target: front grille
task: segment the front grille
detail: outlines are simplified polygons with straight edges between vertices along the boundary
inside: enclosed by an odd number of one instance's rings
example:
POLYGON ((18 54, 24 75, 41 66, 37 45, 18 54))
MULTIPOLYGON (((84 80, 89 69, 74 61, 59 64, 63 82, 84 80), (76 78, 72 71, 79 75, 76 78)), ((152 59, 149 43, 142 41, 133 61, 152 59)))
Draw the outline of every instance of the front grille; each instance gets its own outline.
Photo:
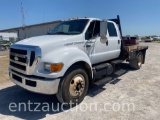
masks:
POLYGON ((25 66, 18 64, 15 63, 10 61, 10 65, 14 67, 15 68, 17 68, 21 70, 26 71, 26 66, 25 66))
POLYGON ((10 51, 11 53, 15 53, 25 55, 27 55, 27 50, 22 50, 11 48, 10 51))
POLYGON ((10 50, 10 63, 11 69, 24 73, 26 72, 27 68, 27 63, 28 65, 27 61, 28 57, 27 59, 27 50, 18 49, 12 48, 10 50))
POLYGON ((10 49, 10 69, 23 74, 28 75, 32 75, 36 67, 36 65, 38 62, 41 56, 41 49, 37 46, 17 45, 12 45, 10 49), (33 62, 36 61, 36 63, 33 62))
MULTIPOLYGON (((23 63, 27 63, 27 58, 24 58, 18 57, 18 61, 23 63)), ((14 57, 14 55, 10 55, 10 59, 13 60, 14 60, 15 55, 14 57)))

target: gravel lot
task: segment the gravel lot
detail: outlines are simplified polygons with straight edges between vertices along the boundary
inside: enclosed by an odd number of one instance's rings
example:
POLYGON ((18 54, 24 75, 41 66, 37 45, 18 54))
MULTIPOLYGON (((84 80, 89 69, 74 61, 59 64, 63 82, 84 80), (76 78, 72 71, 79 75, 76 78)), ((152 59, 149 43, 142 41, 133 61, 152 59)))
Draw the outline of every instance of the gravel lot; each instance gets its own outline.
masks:
POLYGON ((6 50, 4 51, 0 51, 0 56, 3 56, 8 55, 9 51, 10 50, 6 50))
POLYGON ((98 81, 93 85, 91 86, 87 95, 82 103, 76 107, 70 109, 66 108, 64 112, 56 99, 55 95, 47 96, 29 92, 15 85, 10 82, 6 82, 0 85, 0 119, 33 119, 81 119, 95 119, 128 120, 158 120, 160 117, 160 62, 159 64, 160 58, 160 43, 141 43, 141 45, 147 45, 150 47, 147 51, 146 58, 146 62, 140 70, 135 71, 129 68, 128 64, 124 63, 121 64, 121 69, 119 69, 112 75, 107 77, 102 80, 98 81), (25 112, 25 106, 18 107, 14 107, 15 112, 9 110, 9 106, 11 102, 28 104, 28 102, 33 103, 30 108, 28 106, 25 112), (44 107, 44 102, 48 102, 45 105, 49 104, 50 106, 49 110, 45 108, 46 111, 41 111, 37 112, 32 110, 37 106, 36 103, 41 103, 37 110, 42 110, 44 107), (127 103, 130 107, 125 107, 127 103), (57 109, 61 109, 58 111, 52 111, 57 109))
POLYGON ((0 51, 0 84, 2 84, 4 82, 9 81, 8 72, 9 59, 8 55, 9 57, 9 50, 5 50, 7 51, 0 51))

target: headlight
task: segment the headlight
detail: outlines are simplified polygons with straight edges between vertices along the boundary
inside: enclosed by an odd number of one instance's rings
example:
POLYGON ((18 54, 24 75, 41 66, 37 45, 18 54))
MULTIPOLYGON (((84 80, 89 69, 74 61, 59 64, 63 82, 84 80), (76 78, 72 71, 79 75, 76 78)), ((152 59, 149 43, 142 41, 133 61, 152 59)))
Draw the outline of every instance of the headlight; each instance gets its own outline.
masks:
POLYGON ((48 63, 44 63, 44 69, 48 71, 50 71, 50 64, 48 63))
POLYGON ((48 63, 44 63, 44 69, 48 71, 54 72, 58 72, 61 71, 62 67, 63 69, 63 64, 61 63, 56 63, 52 64, 48 63))

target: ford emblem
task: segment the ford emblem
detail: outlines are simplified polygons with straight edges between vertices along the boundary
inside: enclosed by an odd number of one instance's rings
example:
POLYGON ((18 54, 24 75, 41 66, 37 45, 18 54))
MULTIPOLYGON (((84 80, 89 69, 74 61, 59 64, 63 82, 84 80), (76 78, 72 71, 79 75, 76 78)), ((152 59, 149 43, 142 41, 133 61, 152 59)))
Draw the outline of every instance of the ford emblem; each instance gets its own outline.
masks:
POLYGON ((19 60, 18 57, 14 57, 14 60, 17 61, 19 60))

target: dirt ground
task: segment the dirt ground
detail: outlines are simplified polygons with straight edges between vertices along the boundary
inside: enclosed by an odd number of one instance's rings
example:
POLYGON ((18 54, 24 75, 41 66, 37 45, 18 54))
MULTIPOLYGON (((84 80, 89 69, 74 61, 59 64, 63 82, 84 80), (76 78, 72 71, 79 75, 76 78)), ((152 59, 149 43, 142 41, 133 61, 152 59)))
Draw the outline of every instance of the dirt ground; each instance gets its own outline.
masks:
POLYGON ((9 55, 8 54, 9 50, 7 51, 0 51, 0 84, 4 82, 9 81, 8 72, 9 59, 9 55))
MULTIPOLYGON (((96 119, 105 120, 160 120, 160 62, 159 64, 160 58, 160 43, 140 43, 141 45, 145 45, 149 46, 146 56, 146 62, 140 70, 132 70, 127 63, 120 64, 120 68, 113 74, 95 83, 90 87, 87 95, 81 104, 76 107, 72 108, 65 108, 65 112, 61 107, 59 107, 63 105, 59 103, 55 95, 50 95, 50 96, 32 93, 21 88, 15 85, 10 82, 6 82, 0 85, 0 119, 8 120, 9 119, 45 119, 49 120, 53 119, 58 120, 58 119, 69 120, 75 120, 73 119, 82 120, 98 120, 96 119), (9 105, 14 102, 16 104, 22 103, 27 104, 29 101, 33 103, 40 103, 39 111, 32 110, 35 108, 35 104, 31 106, 32 112, 27 107, 27 110, 23 109, 25 107, 15 107, 14 112, 9 109, 9 105), (49 104, 50 107, 53 106, 58 109, 55 111, 51 108, 47 111, 42 110, 43 104, 44 102, 49 104)), ((7 68, 5 67, 9 63, 5 63, 0 57, 0 67, 1 65, 0 71, 3 72, 1 75, 7 74, 7 68)), ((2 58, 7 61, 8 58, 2 58)), ((9 79, 6 77, 6 81, 9 79)), ((2 81, 5 80, 4 77, 2 81)))

